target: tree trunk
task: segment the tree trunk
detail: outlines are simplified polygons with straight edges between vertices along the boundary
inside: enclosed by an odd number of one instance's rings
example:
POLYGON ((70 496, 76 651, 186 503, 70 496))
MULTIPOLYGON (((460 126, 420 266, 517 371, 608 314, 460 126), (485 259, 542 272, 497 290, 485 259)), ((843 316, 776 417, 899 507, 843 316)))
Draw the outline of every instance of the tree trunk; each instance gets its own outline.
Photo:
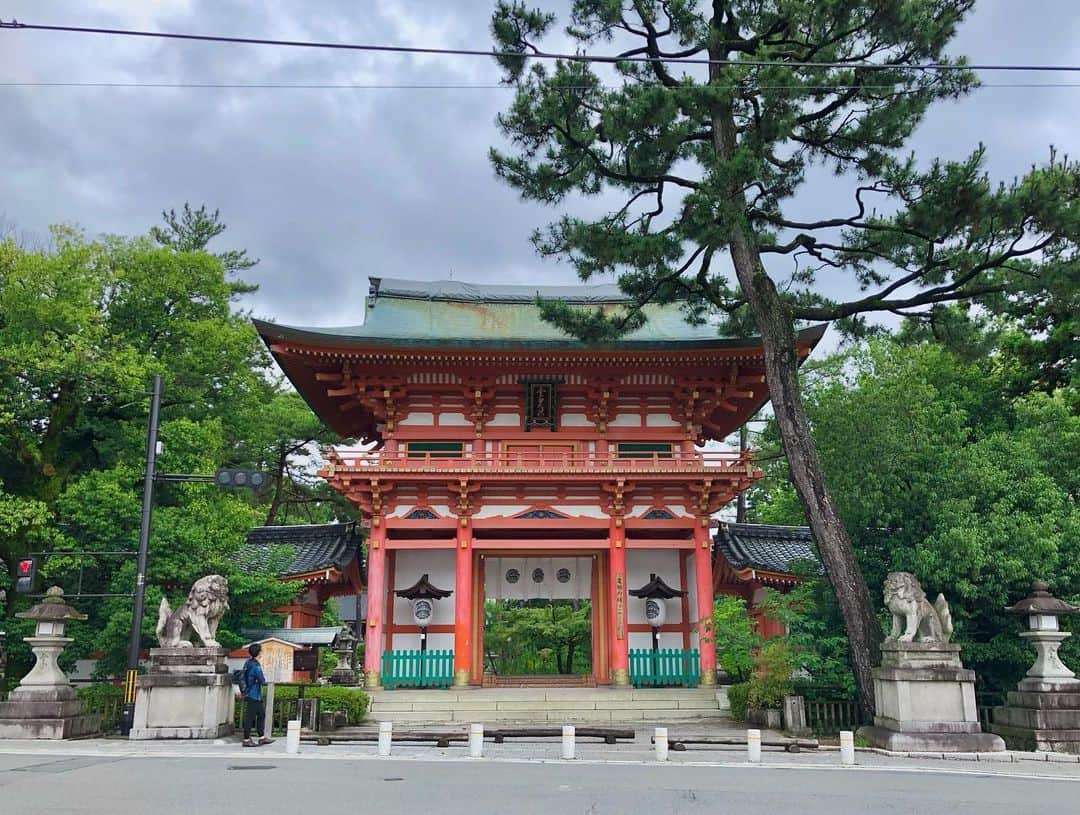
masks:
MULTIPOLYGON (((851 664, 858 691, 859 703, 865 717, 872 718, 874 711, 874 690, 871 669, 878 660, 882 634, 868 590, 849 539, 825 483, 800 392, 794 322, 783 303, 772 279, 766 273, 748 224, 736 220, 728 236, 728 246, 738 282, 753 315, 762 343, 769 392, 795 489, 806 514, 825 569, 839 605, 848 637, 851 664)), ((737 133, 730 107, 718 102, 712 114, 714 152, 721 161, 729 162, 735 156, 737 133)), ((713 21, 717 42, 724 42, 723 3, 713 3, 718 12, 713 21)), ((745 212, 745 195, 740 187, 733 185, 728 198, 745 212)), ((719 82, 724 67, 716 61, 709 66, 710 81, 719 82)), ((725 60, 727 52, 718 44, 709 49, 712 60, 725 60)))
POLYGON ((826 485, 811 435, 798 381, 793 321, 784 308, 773 282, 762 268, 755 250, 743 234, 733 236, 730 246, 738 279, 755 318, 764 350, 767 381, 771 400, 794 486, 807 517, 827 574, 839 604, 848 637, 851 663, 864 716, 872 718, 874 711, 874 694, 871 670, 876 662, 882 634, 867 587, 852 546, 826 485))
POLYGON ((266 526, 274 525, 283 500, 286 474, 286 467, 288 459, 287 452, 282 448, 277 465, 274 493, 264 524, 266 526))

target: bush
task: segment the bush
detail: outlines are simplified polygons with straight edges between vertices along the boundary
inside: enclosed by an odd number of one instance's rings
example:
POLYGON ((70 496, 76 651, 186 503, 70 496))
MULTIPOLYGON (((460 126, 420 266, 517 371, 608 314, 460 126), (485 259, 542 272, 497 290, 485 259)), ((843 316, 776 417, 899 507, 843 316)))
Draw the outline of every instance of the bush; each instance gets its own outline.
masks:
POLYGON ((103 705, 118 701, 122 703, 125 689, 121 686, 104 683, 81 686, 76 691, 78 699, 88 705, 103 705))
MULTIPOLYGON (((323 709, 342 710, 346 712, 349 725, 360 723, 365 717, 370 701, 368 695, 361 689, 348 687, 315 685, 305 685, 304 690, 305 699, 319 698, 323 709)), ((298 696, 299 685, 275 685, 275 700, 295 700, 298 696)))
POLYGON ((737 721, 745 721, 747 717, 748 698, 751 687, 749 681, 728 686, 727 690, 728 700, 730 705, 732 718, 737 721))
POLYGON ((101 729, 103 733, 110 733, 119 729, 121 723, 124 692, 124 687, 103 683, 84 686, 77 689, 77 697, 82 704, 84 713, 101 715, 101 729))
POLYGON ((790 646, 786 639, 777 637, 767 640, 755 656, 755 664, 749 684, 748 706, 754 710, 780 709, 784 696, 791 693, 793 686, 794 657, 790 646))

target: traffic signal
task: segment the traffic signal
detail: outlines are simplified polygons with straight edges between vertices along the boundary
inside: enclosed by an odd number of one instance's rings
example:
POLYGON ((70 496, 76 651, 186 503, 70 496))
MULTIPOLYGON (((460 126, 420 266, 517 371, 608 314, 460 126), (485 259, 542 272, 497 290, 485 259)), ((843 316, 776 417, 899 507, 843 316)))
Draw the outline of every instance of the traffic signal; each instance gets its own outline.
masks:
POLYGON ((219 487, 234 488, 250 488, 258 490, 265 486, 269 480, 266 473, 257 470, 239 469, 218 469, 215 475, 215 482, 219 487))
POLYGON ((37 565, 36 558, 30 557, 21 558, 17 563, 16 576, 16 584, 15 588, 17 593, 27 594, 32 592, 34 587, 37 571, 37 565))

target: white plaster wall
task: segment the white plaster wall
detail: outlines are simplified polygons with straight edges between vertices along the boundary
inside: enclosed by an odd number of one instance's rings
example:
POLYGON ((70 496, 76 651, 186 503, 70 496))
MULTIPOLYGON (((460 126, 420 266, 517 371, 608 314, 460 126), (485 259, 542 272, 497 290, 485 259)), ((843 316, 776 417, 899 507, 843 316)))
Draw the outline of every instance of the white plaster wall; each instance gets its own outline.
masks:
MULTIPOLYGON (((626 552, 627 568, 627 589, 638 589, 648 582, 651 574, 655 573, 674 589, 685 590, 679 583, 678 551, 673 549, 631 549, 626 552)), ((628 595, 628 610, 627 619, 629 624, 643 624, 647 622, 644 611, 645 600, 628 595)), ((666 623, 682 623, 681 599, 675 598, 666 602, 666 623)), ((681 648, 681 636, 679 642, 681 648)))
MULTIPOLYGON (((609 517, 598 506, 582 505, 552 505, 552 509, 572 517, 580 517, 600 519, 606 519, 609 517)), ((605 545, 601 540, 601 544, 605 545)))
POLYGON ((589 420, 585 414, 581 413, 565 413, 560 416, 559 422, 562 427, 591 427, 593 423, 589 420))
POLYGON ((517 426, 521 421, 517 413, 496 413, 488 423, 488 426, 498 427, 517 426))
MULTIPOLYGON (((411 633, 395 633, 393 639, 393 650, 420 650, 420 635, 411 633)), ((454 635, 450 633, 429 633, 427 646, 428 650, 454 650, 454 635)), ((443 602, 453 602, 449 599, 443 602)))
POLYGON ((410 412, 403 417, 398 423, 399 426, 434 426, 435 422, 434 412, 410 412))
POLYGON ((512 516, 527 511, 531 505, 527 504, 510 504, 498 505, 494 504, 488 505, 485 504, 473 517, 478 519, 487 518, 498 516, 512 516))
POLYGON ((439 426, 472 426, 473 423, 465 417, 464 413, 453 412, 441 413, 439 417, 439 426))
POLYGON ((670 413, 649 413, 646 417, 646 426, 653 427, 671 427, 680 425, 675 421, 670 413))
MULTIPOLYGON (((651 649, 652 645, 652 637, 651 632, 629 632, 628 647, 631 649, 651 649)), ((663 649, 683 649, 683 644, 682 634, 678 632, 661 632, 659 636, 659 647, 663 649)))
POLYGON ((641 427, 642 423, 641 415, 637 413, 620 413, 612 420, 608 422, 608 427, 641 427))
MULTIPOLYGON (((424 573, 428 574, 431 583, 441 589, 455 590, 455 552, 451 550, 396 550, 395 555, 394 585, 389 589, 395 591, 412 586, 424 573)), ((454 596, 433 602, 434 612, 431 625, 454 625, 454 596)), ((394 595, 394 624, 412 625, 413 621, 411 601, 394 595)), ((394 649, 419 649, 419 634, 394 634, 392 645, 394 649)), ((430 634, 428 640, 428 648, 453 648, 453 634, 430 634)))

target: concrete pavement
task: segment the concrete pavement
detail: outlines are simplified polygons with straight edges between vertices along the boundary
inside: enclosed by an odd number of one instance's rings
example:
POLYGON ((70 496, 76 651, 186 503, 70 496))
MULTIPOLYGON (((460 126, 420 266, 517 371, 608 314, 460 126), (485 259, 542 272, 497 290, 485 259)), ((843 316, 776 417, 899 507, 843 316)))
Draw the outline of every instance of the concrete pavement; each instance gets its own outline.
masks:
POLYGON ((255 750, 231 745, 186 745, 187 750, 122 750, 123 743, 84 743, 63 749, 16 753, 8 743, 0 755, 0 812, 4 815, 111 815, 118 812, 149 812, 155 815, 222 815, 239 811, 270 815, 317 812, 402 813, 561 813, 735 813, 748 815, 792 811, 810 815, 861 812, 1010 815, 1036 807, 1075 812, 1077 764, 1011 763, 996 765, 991 776, 979 765, 971 765, 973 772, 950 767, 890 766, 888 757, 860 753, 860 767, 840 769, 836 755, 766 753, 761 766, 700 761, 704 756, 688 751, 664 765, 628 759, 618 763, 586 757, 574 762, 557 761, 558 744, 550 744, 550 757, 526 759, 511 754, 470 761, 461 749, 402 748, 398 757, 378 760, 369 752, 352 756, 336 748, 315 748, 299 756, 286 756, 280 743, 255 750))

